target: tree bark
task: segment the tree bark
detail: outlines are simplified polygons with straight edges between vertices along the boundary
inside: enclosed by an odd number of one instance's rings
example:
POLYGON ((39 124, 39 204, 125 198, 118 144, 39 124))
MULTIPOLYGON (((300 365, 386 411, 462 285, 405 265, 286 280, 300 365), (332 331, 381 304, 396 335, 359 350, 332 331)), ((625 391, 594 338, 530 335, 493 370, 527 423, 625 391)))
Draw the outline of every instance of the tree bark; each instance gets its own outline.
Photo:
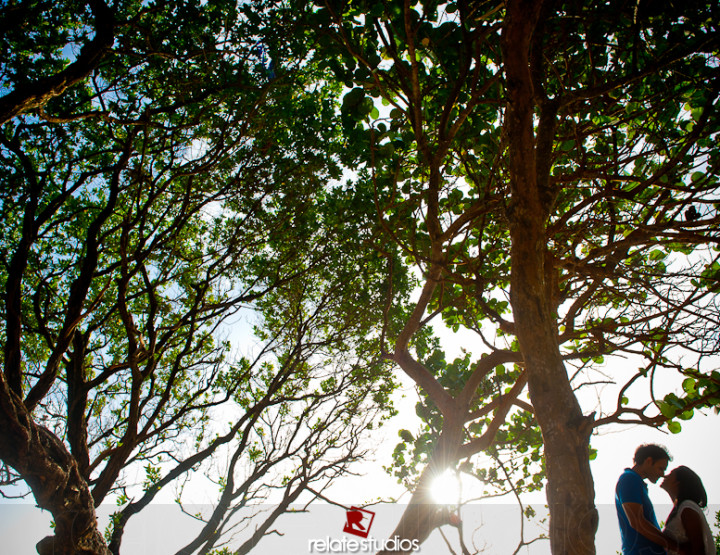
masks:
POLYGON ((530 40, 539 17, 542 2, 527 0, 510 0, 508 4, 502 44, 507 84, 507 105, 505 126, 508 148, 511 196, 507 211, 512 242, 511 300, 519 344, 526 364, 529 393, 543 436, 547 474, 547 495, 550 514, 550 542, 553 555, 587 555, 595 553, 594 540, 598 519, 594 501, 594 487, 589 462, 589 436, 592 428, 591 419, 584 418, 573 391, 560 354, 551 288, 553 268, 546 266, 546 240, 545 227, 549 209, 537 170, 533 118, 535 103, 529 61, 530 40))
POLYGON ((57 437, 45 428, 35 423, 18 395, 11 391, 4 376, 0 373, 0 458, 17 471, 31 488, 39 507, 52 513, 55 525, 55 535, 46 537, 36 545, 39 555, 109 555, 102 535, 98 528, 92 495, 86 482, 81 475, 76 461, 57 437))

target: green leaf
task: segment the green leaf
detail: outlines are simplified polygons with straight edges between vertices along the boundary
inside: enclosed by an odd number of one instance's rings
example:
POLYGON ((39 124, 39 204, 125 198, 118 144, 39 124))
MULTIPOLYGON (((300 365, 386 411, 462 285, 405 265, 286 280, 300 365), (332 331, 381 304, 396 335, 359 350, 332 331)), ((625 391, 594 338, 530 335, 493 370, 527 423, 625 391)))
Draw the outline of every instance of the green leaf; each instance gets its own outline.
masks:
POLYGON ((680 414, 678 416, 681 420, 685 420, 686 421, 691 419, 694 415, 694 411, 695 410, 691 409, 690 410, 684 411, 680 414))
POLYGON ((658 404, 661 414, 667 418, 672 418, 676 415, 677 411, 675 407, 671 406, 668 402, 659 402, 658 404))
POLYGON ((697 381, 693 378, 687 378, 683 380, 682 385, 683 390, 688 394, 691 395, 696 393, 696 387, 697 381))
POLYGON ((649 254, 649 260, 654 261, 662 260, 666 258, 667 257, 667 253, 659 249, 653 249, 649 254))
POLYGON ((408 443, 412 443, 416 440, 415 439, 413 435, 410 431, 405 429, 401 429, 398 433, 399 437, 405 442, 408 443))

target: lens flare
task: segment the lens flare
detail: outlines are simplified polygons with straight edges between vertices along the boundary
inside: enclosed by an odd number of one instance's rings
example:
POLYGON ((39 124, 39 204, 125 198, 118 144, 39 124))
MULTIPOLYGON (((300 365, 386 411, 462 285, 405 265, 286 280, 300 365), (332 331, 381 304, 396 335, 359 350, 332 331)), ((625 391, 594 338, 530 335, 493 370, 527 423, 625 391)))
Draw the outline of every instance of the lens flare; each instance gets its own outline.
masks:
POLYGON ((431 494, 434 501, 439 504, 453 505, 459 503, 460 493, 460 484, 457 476, 450 471, 446 471, 434 480, 431 487, 431 494))

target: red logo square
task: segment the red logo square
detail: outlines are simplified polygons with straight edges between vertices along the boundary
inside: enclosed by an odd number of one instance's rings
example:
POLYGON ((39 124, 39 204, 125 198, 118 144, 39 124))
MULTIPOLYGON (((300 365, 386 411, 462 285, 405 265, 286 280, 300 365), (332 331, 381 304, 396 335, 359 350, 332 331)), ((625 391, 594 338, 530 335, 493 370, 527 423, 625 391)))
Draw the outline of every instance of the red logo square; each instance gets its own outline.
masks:
POLYGON ((367 538, 376 513, 356 507, 351 507, 346 513, 346 523, 343 531, 346 533, 355 535, 363 538, 367 538))

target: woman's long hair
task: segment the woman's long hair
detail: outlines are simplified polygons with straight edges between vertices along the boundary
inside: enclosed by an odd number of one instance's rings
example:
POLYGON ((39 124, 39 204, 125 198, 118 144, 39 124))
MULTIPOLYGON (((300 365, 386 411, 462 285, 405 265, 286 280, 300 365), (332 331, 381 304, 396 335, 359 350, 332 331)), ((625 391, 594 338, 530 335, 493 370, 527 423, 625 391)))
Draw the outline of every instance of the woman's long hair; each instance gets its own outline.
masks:
POLYGON ((703 508, 707 506, 707 493, 699 476, 692 470, 685 466, 679 466, 671 471, 678 483, 678 492, 676 501, 672 511, 668 517, 668 521, 675 516, 678 508, 682 501, 689 500, 693 501, 703 508))

